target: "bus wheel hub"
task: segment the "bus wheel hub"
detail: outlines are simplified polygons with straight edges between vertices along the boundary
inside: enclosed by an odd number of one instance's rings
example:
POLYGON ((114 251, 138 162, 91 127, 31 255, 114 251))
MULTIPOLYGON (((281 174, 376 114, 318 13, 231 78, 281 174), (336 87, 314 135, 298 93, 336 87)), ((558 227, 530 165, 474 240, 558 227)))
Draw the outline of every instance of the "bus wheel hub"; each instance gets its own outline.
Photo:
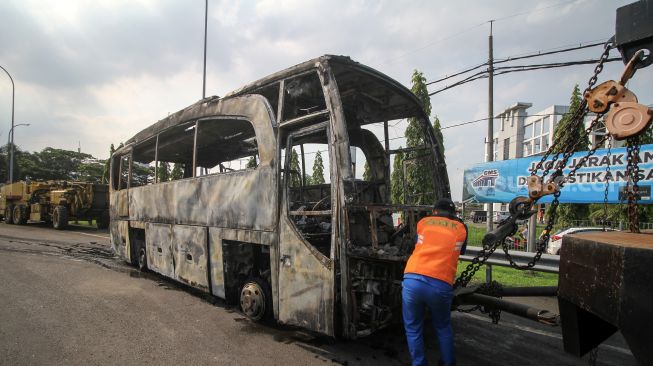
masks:
POLYGON ((263 290, 256 282, 248 282, 242 288, 240 296, 240 305, 243 312, 247 317, 253 320, 260 320, 265 312, 265 299, 263 290))

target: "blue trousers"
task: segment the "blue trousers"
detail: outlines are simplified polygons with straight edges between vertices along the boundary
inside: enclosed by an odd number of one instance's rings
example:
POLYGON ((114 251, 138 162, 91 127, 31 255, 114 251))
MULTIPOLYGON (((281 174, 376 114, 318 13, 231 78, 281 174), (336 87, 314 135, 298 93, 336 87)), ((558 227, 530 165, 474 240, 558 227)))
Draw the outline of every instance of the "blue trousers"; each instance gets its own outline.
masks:
POLYGON ((438 338, 441 360, 446 364, 455 364, 455 354, 453 334, 451 323, 451 306, 453 298, 453 289, 450 284, 430 277, 414 274, 404 274, 402 293, 402 309, 403 319, 409 350, 414 366, 427 365, 423 336, 423 327, 426 308, 430 310, 432 318, 432 325, 438 338))

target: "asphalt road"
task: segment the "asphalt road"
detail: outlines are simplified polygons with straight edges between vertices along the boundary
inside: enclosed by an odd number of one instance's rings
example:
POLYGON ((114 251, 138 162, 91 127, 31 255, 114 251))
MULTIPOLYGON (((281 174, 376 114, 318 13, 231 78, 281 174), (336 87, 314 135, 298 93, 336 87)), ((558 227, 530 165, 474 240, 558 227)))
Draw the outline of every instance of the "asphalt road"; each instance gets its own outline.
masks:
MULTIPOLYGON (((107 232, 77 226, 67 231, 57 231, 41 225, 19 226, 0 224, 0 364, 13 365, 144 365, 198 365, 209 364, 232 365, 407 365, 409 360, 401 327, 386 329, 366 338, 349 342, 334 340, 292 328, 252 323, 220 301, 154 274, 141 273, 115 258, 111 252, 107 232)), ((586 365, 587 361, 563 353, 560 328, 547 326, 505 314, 496 326, 484 315, 454 312, 453 319, 459 365, 586 365)), ((637 365, 622 337, 618 334, 599 347, 598 365, 637 365)), ((433 332, 427 331, 428 354, 432 364, 437 364, 438 354, 433 332)), ((533 300, 539 306, 555 308, 554 299, 541 298, 533 300)))

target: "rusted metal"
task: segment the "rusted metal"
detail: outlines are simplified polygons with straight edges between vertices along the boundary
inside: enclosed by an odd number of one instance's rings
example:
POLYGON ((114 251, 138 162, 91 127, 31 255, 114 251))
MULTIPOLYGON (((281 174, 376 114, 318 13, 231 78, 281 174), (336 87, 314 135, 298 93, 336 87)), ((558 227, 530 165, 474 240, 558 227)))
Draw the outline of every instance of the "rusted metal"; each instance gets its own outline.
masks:
POLYGON ((606 116, 605 121, 605 125, 611 135, 617 140, 623 140, 633 136, 636 136, 644 132, 648 127, 653 119, 653 110, 642 104, 634 102, 620 102, 614 104, 606 116))
POLYGON ((563 340, 565 351, 580 356, 594 348, 618 330, 622 333, 638 362, 643 365, 653 364, 653 333, 649 330, 653 329, 653 292, 650 287, 653 282, 653 273, 650 269, 650 263, 653 263, 653 233, 639 234, 623 232, 599 232, 579 235, 569 235, 564 237, 560 255, 559 306, 562 320, 563 340))
POLYGON ((533 175, 528 177, 527 182, 528 189, 529 193, 529 197, 534 200, 538 199, 546 195, 553 194, 559 191, 558 185, 554 182, 543 183, 541 177, 533 175))
POLYGON ((613 80, 609 80, 600 84, 591 90, 585 93, 584 97, 588 103, 588 108, 595 113, 603 113, 607 111, 612 103, 621 102, 637 102, 637 98, 634 93, 633 93, 621 84, 613 80))
POLYGON ((465 305, 480 305, 485 307, 486 309, 499 310, 503 311, 536 321, 543 324, 554 326, 558 325, 559 322, 558 315, 545 310, 514 302, 504 300, 496 297, 475 293, 459 295, 457 299, 458 304, 465 305))

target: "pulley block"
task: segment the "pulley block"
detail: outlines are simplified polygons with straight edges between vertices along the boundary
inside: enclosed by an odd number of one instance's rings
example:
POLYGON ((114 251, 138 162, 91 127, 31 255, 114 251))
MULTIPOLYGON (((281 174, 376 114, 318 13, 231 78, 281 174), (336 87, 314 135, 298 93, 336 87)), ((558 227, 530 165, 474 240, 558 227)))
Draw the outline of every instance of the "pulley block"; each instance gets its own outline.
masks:
POLYGON ((605 119, 605 125, 609 133, 617 140, 623 140, 640 134, 646 130, 653 118, 653 110, 644 105, 634 102, 621 102, 614 104, 608 113, 605 119))
POLYGON ((558 185, 554 182, 543 183, 541 178, 538 176, 529 176, 527 182, 528 189, 529 193, 529 197, 533 200, 539 199, 540 197, 558 192, 560 189, 558 185))
POLYGON ((612 103, 623 102, 638 102, 637 98, 635 94, 619 83, 613 80, 609 80, 602 83, 586 93, 584 96, 588 104, 588 108, 591 112, 598 113, 603 113, 607 111, 612 103))

